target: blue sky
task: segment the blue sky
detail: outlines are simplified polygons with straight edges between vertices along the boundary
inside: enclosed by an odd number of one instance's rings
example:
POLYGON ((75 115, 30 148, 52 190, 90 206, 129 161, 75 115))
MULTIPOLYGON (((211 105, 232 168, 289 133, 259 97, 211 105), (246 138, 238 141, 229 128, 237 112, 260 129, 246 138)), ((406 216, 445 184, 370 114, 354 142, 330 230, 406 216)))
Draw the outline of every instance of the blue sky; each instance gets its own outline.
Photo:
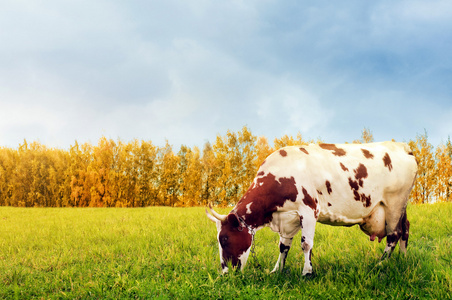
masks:
POLYGON ((349 142, 359 138, 364 127, 371 130, 376 141, 394 139, 405 142, 427 131, 431 143, 436 146, 452 134, 452 1, 446 1, 253 1, 52 1, 16 1, 0 0, 0 146, 16 147, 25 140, 35 140, 52 147, 68 148, 75 141, 97 143, 100 136, 127 141, 134 139, 151 140, 154 144, 163 146, 166 139, 177 149, 181 144, 202 147, 206 141, 214 142, 216 136, 226 134, 227 130, 238 131, 246 124, 256 136, 264 135, 271 141, 286 134, 295 136, 299 132, 307 139, 322 139, 329 142, 349 142))

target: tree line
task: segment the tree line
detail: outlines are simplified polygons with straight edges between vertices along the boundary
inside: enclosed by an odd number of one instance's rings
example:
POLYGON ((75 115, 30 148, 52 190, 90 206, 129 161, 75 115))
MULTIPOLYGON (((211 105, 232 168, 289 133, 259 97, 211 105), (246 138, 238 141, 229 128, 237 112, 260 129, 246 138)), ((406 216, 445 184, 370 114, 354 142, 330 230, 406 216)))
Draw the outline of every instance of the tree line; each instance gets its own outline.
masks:
MULTIPOLYGON (((272 147, 266 138, 254 136, 246 126, 241 131, 235 132, 228 131, 224 136, 218 135, 214 143, 206 142, 201 152, 198 147, 191 148, 183 145, 176 153, 168 142, 162 147, 156 146, 150 141, 135 140, 130 142, 116 141, 102 137, 96 145, 75 143, 69 150, 49 148, 37 142, 29 143, 25 141, 16 149, 0 147, 0 205, 30 207, 36 206, 51 207, 121 207, 168 206, 202 206, 211 201, 223 206, 235 204, 249 187, 260 165, 269 154, 282 147, 290 145, 301 145, 320 141, 304 140, 300 133, 295 137, 286 135, 273 141, 272 147)), ((408 141, 419 164, 418 177, 410 199, 413 203, 425 203, 439 201, 452 201, 452 147, 450 139, 434 149, 426 133, 408 141)), ((356 143, 373 142, 373 137, 371 131, 364 128, 361 139, 352 142, 356 143)))

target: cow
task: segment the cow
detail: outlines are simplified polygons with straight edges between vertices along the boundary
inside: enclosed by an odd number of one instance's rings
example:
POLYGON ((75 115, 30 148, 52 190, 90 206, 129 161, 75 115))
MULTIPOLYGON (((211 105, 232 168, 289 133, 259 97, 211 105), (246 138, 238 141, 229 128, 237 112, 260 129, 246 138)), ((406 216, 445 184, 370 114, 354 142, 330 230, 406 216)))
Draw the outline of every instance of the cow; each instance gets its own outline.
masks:
POLYGON ((249 255, 256 231, 267 226, 279 234, 279 257, 272 272, 282 271, 294 236, 302 229, 301 245, 305 260, 302 275, 312 275, 311 252, 313 247, 316 222, 338 226, 350 226, 358 224, 361 230, 369 236, 371 241, 378 239, 379 243, 386 236, 386 245, 382 258, 389 258, 399 240, 401 253, 406 253, 409 234, 409 223, 406 212, 408 198, 416 177, 417 163, 408 145, 404 143, 389 142, 362 144, 326 144, 326 143, 284 147, 274 152, 266 158, 249 188, 229 214, 225 215, 217 213, 209 203, 210 214, 206 208, 207 217, 217 225, 219 249, 222 273, 228 272, 228 262, 234 267, 243 271, 249 255))

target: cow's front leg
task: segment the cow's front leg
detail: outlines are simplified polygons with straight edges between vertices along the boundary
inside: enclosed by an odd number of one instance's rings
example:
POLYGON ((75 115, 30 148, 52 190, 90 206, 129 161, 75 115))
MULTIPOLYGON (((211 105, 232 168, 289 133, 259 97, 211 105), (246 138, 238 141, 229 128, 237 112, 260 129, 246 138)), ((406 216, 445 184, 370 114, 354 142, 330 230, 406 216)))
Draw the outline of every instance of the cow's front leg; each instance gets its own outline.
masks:
POLYGON ((274 268, 271 272, 272 273, 283 270, 287 256, 291 246, 293 238, 285 238, 281 236, 280 237, 280 241, 279 245, 280 253, 276 264, 274 268))
POLYGON ((304 253, 305 261, 302 274, 304 276, 312 274, 312 266, 311 257, 314 239, 316 220, 314 216, 310 217, 300 218, 302 229, 301 245, 304 253))

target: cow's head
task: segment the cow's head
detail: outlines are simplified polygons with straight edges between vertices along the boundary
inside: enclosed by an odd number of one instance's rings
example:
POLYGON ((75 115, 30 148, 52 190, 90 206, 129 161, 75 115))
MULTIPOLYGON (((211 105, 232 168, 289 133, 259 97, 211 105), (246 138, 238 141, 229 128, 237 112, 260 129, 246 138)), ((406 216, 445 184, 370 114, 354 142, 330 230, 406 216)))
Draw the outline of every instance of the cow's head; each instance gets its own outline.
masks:
POLYGON ((228 215, 223 215, 219 214, 212 209, 210 205, 211 214, 206 209, 206 213, 209 219, 216 223, 218 234, 217 238, 219 243, 219 249, 222 272, 224 273, 228 272, 228 262, 230 262, 233 267, 243 270, 247 261, 252 243, 253 236, 250 228, 247 228, 237 216, 236 214, 231 213, 228 215))

